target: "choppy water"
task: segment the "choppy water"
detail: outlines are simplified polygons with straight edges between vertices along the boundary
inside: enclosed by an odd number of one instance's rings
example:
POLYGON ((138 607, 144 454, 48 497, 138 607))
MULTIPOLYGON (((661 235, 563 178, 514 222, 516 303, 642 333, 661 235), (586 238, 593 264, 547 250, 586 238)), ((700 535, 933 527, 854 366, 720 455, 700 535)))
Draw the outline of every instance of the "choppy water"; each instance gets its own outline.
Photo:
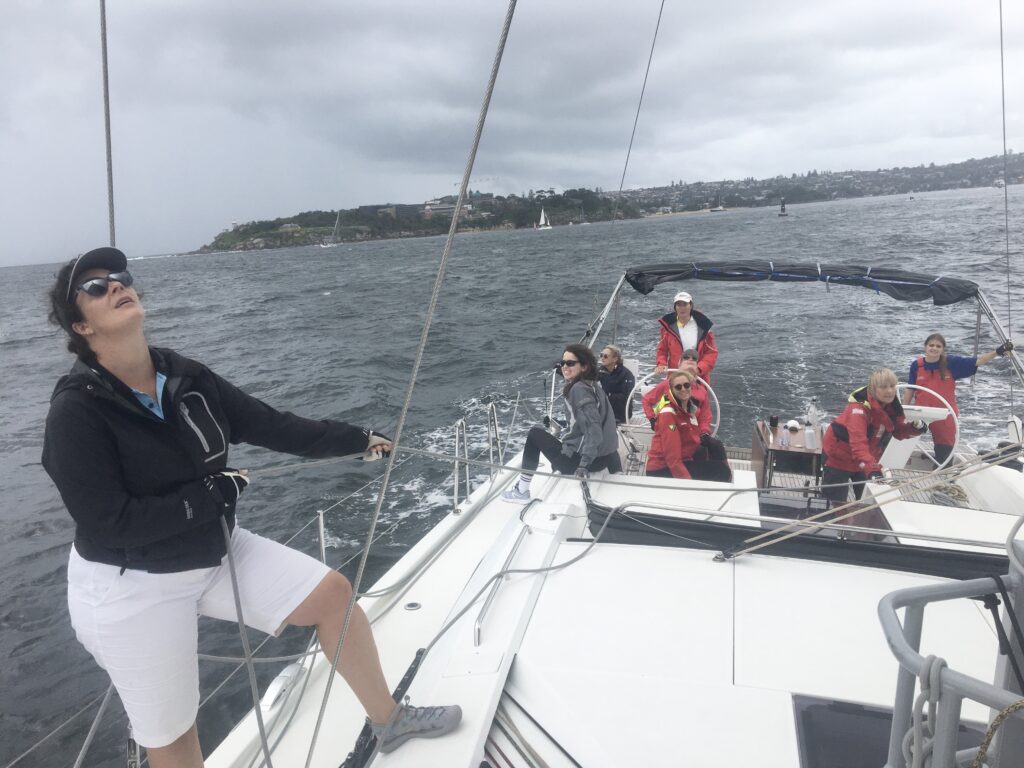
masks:
MULTIPOLYGON (((487 408, 493 401, 507 423, 519 393, 517 437, 543 407, 545 374, 565 343, 578 339, 626 267, 648 263, 735 258, 883 265, 967 277, 980 283, 1006 324, 1007 304, 1002 190, 982 189, 794 206, 785 220, 766 209, 529 231, 461 235, 456 242, 407 423, 406 444, 450 451, 453 421, 468 419, 474 452, 485 449, 487 408)), ((248 391, 283 409, 394 430, 444 241, 431 238, 269 252, 144 258, 129 264, 145 294, 149 340, 197 358, 248 391)), ((75 641, 68 623, 64 573, 73 524, 39 464, 42 428, 53 383, 71 364, 56 331, 46 325, 43 296, 55 270, 52 265, 0 269, 9 291, 0 306, 0 519, 4 525, 0 544, 0 764, 6 764, 105 690, 108 680, 75 641)), ((721 433, 730 444, 748 445, 754 418, 772 413, 788 418, 802 413, 812 395, 831 414, 876 365, 890 365, 902 378, 929 331, 943 331, 954 353, 971 354, 975 307, 901 303, 863 289, 799 285, 689 283, 699 308, 713 319, 721 353, 713 382, 724 407, 721 433)), ((259 479, 247 493, 238 518, 253 530, 284 540, 323 509, 372 481, 382 464, 306 467, 259 479)), ((447 468, 414 458, 398 467, 380 526, 389 533, 375 547, 368 579, 377 577, 447 510, 451 485, 447 468)), ((980 447, 1002 438, 1010 391, 1008 365, 984 367, 975 387, 960 387, 964 435, 980 447)), ((600 339, 610 342, 612 329, 627 355, 653 362, 657 317, 668 310, 677 285, 662 285, 646 298, 630 291, 600 339)), ((375 499, 373 485, 329 512, 328 561, 337 566, 358 552, 375 499)), ((243 675, 199 713, 204 748, 211 749, 250 703, 243 675)), ((92 718, 82 715, 22 765, 70 765, 92 718)), ((1022 187, 1011 188, 1012 307, 1024 311, 1022 187)), ((88 765, 120 766, 125 719, 115 698, 88 765)), ((235 628, 212 622, 202 625, 201 650, 211 653, 237 654, 235 628)), ((243 447, 231 463, 253 469, 291 463, 290 458, 243 447)), ((204 695, 225 677, 224 667, 203 667, 204 695)), ((314 554, 318 547, 313 526, 300 533, 292 544, 314 554)), ((296 630, 274 649, 283 653, 302 644, 304 636, 296 630)), ((982 350, 994 346, 984 327, 982 350)))

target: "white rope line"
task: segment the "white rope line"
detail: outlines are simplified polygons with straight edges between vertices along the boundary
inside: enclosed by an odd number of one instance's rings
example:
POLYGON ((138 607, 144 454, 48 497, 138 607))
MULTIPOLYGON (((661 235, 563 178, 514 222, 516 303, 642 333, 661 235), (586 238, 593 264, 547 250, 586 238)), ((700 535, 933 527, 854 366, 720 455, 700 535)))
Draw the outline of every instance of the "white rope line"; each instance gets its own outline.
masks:
MULTIPOLYGON (((1005 82, 1005 68, 1003 14, 1003 1, 999 0, 1000 63, 1001 85, 1001 103, 1003 163, 1004 230, 1006 265, 1007 316, 1007 336, 1012 338, 1012 315, 1010 251, 1010 220, 1008 210, 1008 194, 1009 180, 1008 175, 1005 82)), ((1015 389, 1011 378, 1010 391, 1010 414, 1014 411, 1015 389)))
MULTIPOLYGON (((431 324, 438 303, 449 256, 451 252, 462 208, 467 195, 469 182, 479 145, 516 5, 516 0, 510 0, 508 6, 485 94, 479 113, 473 141, 466 163, 459 193, 424 323, 394 439, 394 447, 400 445, 402 434, 428 338, 431 324)), ((366 543, 360 559, 350 598, 347 605, 341 632, 332 660, 332 673, 337 671, 342 648, 348 633, 360 586, 365 570, 376 527, 397 455, 395 450, 389 458, 368 533, 366 543)), ((328 678, 305 764, 306 768, 310 766, 332 687, 336 674, 331 674, 328 678)))
POLYGON ((665 0, 662 0, 660 7, 644 77, 632 129, 620 182, 620 186, 613 205, 612 221, 613 227, 617 218, 616 214, 618 205, 622 192, 640 115, 644 96, 654 54, 656 43, 664 8, 665 0))
POLYGON ((101 45, 103 91, 105 130, 106 158, 108 197, 109 238, 111 247, 116 246, 114 196, 113 183, 111 127, 109 89, 106 16, 105 0, 100 0, 101 45))

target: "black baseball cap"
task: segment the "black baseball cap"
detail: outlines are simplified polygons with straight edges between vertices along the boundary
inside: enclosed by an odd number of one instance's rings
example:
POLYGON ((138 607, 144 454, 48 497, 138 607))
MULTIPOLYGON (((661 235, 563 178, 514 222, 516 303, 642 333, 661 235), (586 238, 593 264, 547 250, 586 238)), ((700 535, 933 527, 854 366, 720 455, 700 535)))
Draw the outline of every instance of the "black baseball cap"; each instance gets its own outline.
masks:
POLYGON ((115 247, 101 247, 89 251, 79 256, 74 262, 69 276, 66 299, 70 304, 81 275, 92 269, 107 269, 112 273, 125 271, 127 267, 127 259, 124 253, 115 247))

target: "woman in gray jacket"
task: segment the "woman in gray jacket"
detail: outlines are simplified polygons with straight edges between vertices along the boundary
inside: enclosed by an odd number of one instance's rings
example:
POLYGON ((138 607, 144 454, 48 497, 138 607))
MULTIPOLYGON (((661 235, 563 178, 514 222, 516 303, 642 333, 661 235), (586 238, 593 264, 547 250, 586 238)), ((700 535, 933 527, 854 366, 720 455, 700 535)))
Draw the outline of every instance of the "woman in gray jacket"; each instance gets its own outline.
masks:
POLYGON ((572 473, 581 478, 587 477, 591 471, 606 469, 613 473, 621 471, 615 417, 607 396, 598 381, 597 361, 591 349, 581 344, 571 344, 566 346, 558 366, 566 383, 563 393, 569 414, 569 430, 561 441, 542 427, 533 427, 528 434, 524 451, 520 478, 514 486, 502 495, 505 500, 525 504, 530 498, 529 489, 533 471, 538 467, 540 453, 551 462, 553 470, 565 474, 572 473))

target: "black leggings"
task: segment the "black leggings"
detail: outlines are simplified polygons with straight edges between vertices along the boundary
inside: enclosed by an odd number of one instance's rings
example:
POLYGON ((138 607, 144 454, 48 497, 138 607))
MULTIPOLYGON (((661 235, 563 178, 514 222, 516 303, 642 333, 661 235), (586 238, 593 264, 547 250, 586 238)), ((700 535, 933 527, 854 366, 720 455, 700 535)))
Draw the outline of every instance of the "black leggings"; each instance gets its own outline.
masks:
MULTIPOLYGON (((563 443, 544 428, 534 426, 528 433, 523 455, 522 470, 526 473, 536 470, 539 464, 539 457, 542 453, 550 462, 554 471, 564 474, 573 473, 579 467, 581 456, 578 452, 570 457, 562 453, 563 443)), ((617 451, 595 458, 588 469, 595 472, 606 468, 612 473, 621 472, 621 465, 617 451)))
POLYGON ((852 472, 828 466, 824 466, 821 485, 830 487, 823 487, 820 492, 833 506, 847 503, 849 491, 846 483, 852 483, 855 499, 860 500, 862 496, 867 478, 866 474, 862 472, 852 472))

